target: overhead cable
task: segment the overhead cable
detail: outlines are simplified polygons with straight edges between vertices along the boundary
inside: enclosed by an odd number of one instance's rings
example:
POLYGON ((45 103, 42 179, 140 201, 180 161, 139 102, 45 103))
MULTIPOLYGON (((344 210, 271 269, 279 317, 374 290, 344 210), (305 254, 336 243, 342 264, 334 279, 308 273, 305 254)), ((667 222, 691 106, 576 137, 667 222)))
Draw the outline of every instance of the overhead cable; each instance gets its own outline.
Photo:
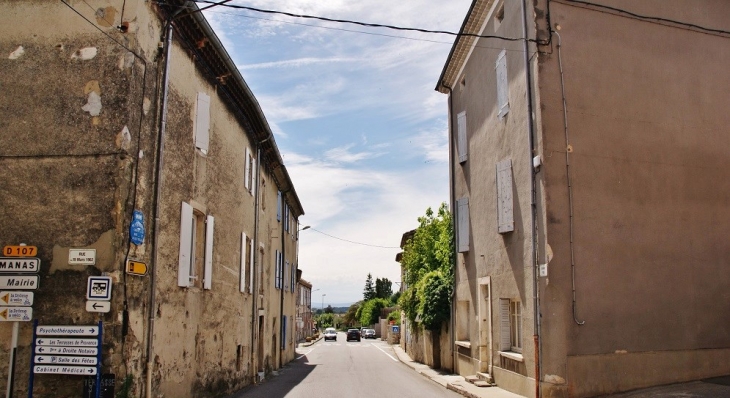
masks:
POLYGON ((372 247, 390 249, 400 249, 400 247, 385 246, 363 243, 349 240, 337 237, 323 232, 316 229, 312 227, 310 227, 310 229, 328 237, 339 240, 354 244, 372 247))

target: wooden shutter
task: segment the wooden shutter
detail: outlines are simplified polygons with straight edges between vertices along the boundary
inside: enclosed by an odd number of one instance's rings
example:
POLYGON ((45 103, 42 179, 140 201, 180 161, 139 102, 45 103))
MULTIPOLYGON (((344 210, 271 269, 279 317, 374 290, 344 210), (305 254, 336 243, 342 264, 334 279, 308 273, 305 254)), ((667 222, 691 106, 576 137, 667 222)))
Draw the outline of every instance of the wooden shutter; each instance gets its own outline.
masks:
POLYGON ((204 282, 204 289, 211 289, 212 283, 212 273, 213 251, 214 225, 214 217, 209 215, 206 220, 205 254, 204 277, 203 284, 204 282))
POLYGON ((459 163, 462 163, 466 161, 468 157, 467 129, 466 120, 466 112, 464 111, 457 115, 457 148, 459 163))
POLYGON ((502 50, 497 59, 495 69, 496 69, 497 91, 497 97, 499 109, 498 116, 500 118, 504 117, 509 111, 509 85, 507 73, 506 58, 506 50, 502 50))
POLYGON ((457 200, 457 243, 459 252, 465 252, 469 251, 470 240, 469 223, 470 219, 469 214, 468 197, 464 197, 457 200))
POLYGON ((282 195, 281 191, 277 191, 277 221, 281 221, 282 211, 282 195))
POLYGON ((511 347, 510 322, 510 299, 500 299, 500 351, 510 351, 511 347))
POLYGON ((251 171, 252 173, 251 166, 251 152, 247 147, 245 150, 245 165, 244 182, 244 186, 246 190, 251 191, 251 171))
POLYGON ((250 264, 249 285, 249 292, 253 294, 253 284, 255 267, 254 256, 254 240, 250 239, 249 243, 250 251, 250 264))
POLYGON ((257 161, 252 154, 251 167, 251 188, 250 193, 251 191, 252 196, 256 197, 257 181, 257 161))
POLYGON ((283 281, 284 289, 287 290, 289 289, 289 272, 290 272, 288 259, 284 265, 282 274, 283 276, 283 281))
POLYGON ((209 141, 210 111, 210 98, 206 93, 199 92, 197 98, 195 121, 195 131, 194 131, 196 147, 205 153, 208 153, 209 141))
POLYGON ((247 251, 246 238, 246 234, 242 232, 241 236, 240 249, 240 265, 239 292, 245 292, 247 283, 246 278, 246 260, 247 256, 246 255, 247 251))
POLYGON ((513 199, 513 183, 511 163, 511 159, 507 159, 497 163, 497 179, 498 233, 510 232, 514 230, 513 199))
POLYGON ((190 287, 190 273, 192 258, 191 252, 192 248, 192 234, 194 226, 193 219, 193 207, 182 201, 181 212, 180 239, 178 278, 178 286, 183 287, 190 287))

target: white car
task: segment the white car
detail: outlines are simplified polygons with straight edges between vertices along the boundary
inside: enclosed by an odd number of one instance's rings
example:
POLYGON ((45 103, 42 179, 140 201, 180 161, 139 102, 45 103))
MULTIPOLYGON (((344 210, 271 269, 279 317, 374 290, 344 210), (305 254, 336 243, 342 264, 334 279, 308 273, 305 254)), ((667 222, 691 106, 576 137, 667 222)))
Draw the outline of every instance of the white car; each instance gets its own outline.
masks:
POLYGON ((335 328, 333 328, 329 327, 331 328, 326 328, 324 334, 324 339, 325 341, 329 340, 333 340, 336 341, 337 339, 337 332, 335 328))

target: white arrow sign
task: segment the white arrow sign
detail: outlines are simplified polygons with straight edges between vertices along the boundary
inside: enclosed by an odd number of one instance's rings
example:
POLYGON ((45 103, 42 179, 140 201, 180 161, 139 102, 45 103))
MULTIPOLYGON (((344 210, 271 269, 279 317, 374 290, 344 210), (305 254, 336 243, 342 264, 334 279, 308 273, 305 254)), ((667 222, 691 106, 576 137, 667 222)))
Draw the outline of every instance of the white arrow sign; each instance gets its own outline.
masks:
POLYGON ((99 332, 99 328, 95 325, 85 326, 72 326, 59 325, 55 326, 37 326, 36 333, 38 335, 61 335, 88 336, 97 336, 99 332))
POLYGON ((49 355, 53 354, 70 355, 91 355, 96 356, 98 352, 98 348, 74 347, 52 346, 35 346, 35 354, 42 354, 49 355))
POLYGON ((58 374, 81 375, 96 375, 97 371, 96 367, 70 366, 58 366, 38 365, 33 366, 33 373, 58 374))
POLYGON ((100 301, 90 300, 86 302, 86 312, 93 312, 108 313, 110 310, 110 301, 100 301))
POLYGON ((15 306, 30 306, 33 304, 34 292, 14 291, 0 291, 0 305, 15 306))
POLYGON ((25 276, 13 275, 0 275, 0 289, 13 290, 34 290, 38 288, 39 282, 39 275, 29 275, 25 276))
POLYGON ((82 365, 91 366, 97 364, 97 357, 73 356, 61 356, 39 355, 35 355, 35 363, 40 364, 51 364, 56 365, 60 364, 75 365, 82 365))
POLYGON ((98 339, 70 339, 48 338, 36 338, 36 345, 43 346, 55 346, 59 347, 63 346, 68 347, 98 347, 98 339))

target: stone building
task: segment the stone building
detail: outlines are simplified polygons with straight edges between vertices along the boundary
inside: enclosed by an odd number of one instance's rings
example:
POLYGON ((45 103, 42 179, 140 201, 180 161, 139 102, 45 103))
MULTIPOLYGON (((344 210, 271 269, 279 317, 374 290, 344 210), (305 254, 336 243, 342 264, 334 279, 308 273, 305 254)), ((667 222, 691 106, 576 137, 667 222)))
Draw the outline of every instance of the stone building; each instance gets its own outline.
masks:
MULTIPOLYGON (((225 394, 250 384, 295 358, 297 224, 303 209, 263 113, 254 96, 195 3, 182 1, 97 0, 80 2, 4 2, 0 14, 0 87, 0 118, 2 194, 0 246, 25 244, 36 247, 40 265, 31 316, 40 325, 103 325, 100 373, 113 374, 117 390, 129 389, 132 396, 208 397, 225 394), (110 276, 110 300, 90 307, 87 302, 89 277, 110 276)), ((34 366, 34 397, 79 396, 84 379, 80 376, 45 373, 34 366)), ((13 389, 18 396, 28 390, 34 330, 31 322, 19 322, 13 389)), ((13 323, 1 322, 0 374, 7 374, 13 323)))
POLYGON ((312 286, 310 282, 300 278, 297 285, 297 298, 296 307, 297 315, 296 319, 297 325, 297 341, 302 341, 313 335, 314 327, 314 323, 311 300, 312 286))
POLYGON ((456 370, 462 375, 480 374, 504 388, 528 397, 587 397, 730 374, 730 330, 728 326, 730 274, 725 270, 730 252, 727 165, 730 160, 727 104, 730 75, 730 3, 713 1, 653 0, 635 2, 559 0, 555 1, 474 0, 437 83, 437 90, 447 95, 450 118, 451 197, 457 241, 454 356, 456 370))

